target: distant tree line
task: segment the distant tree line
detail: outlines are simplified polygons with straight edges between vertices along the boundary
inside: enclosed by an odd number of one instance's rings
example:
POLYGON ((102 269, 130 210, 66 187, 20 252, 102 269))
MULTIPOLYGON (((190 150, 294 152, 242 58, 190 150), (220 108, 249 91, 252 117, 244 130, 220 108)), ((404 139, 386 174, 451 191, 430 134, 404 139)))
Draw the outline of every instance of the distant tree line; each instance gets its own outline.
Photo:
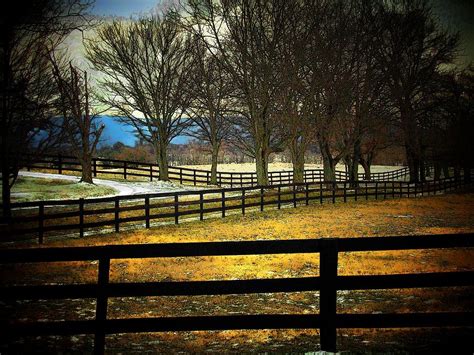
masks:
POLYGON ((167 149, 172 139, 180 134, 187 134, 207 144, 212 157, 212 175, 214 179, 220 150, 224 142, 234 145, 255 161, 259 184, 267 184, 268 163, 272 153, 290 152, 296 182, 302 181, 306 154, 310 146, 317 145, 321 155, 326 179, 333 181, 336 163, 345 163, 352 179, 356 180, 360 163, 368 176, 377 152, 394 144, 403 146, 412 181, 424 181, 428 165, 435 168, 435 175, 448 174, 448 167, 469 169, 472 164, 472 69, 459 70, 453 65, 458 49, 458 35, 442 28, 433 15, 428 1, 334 0, 302 1, 268 0, 190 0, 173 9, 131 21, 115 20, 100 27, 95 37, 86 43, 87 57, 96 69, 106 74, 100 84, 106 93, 102 101, 135 127, 142 137, 155 146, 156 156, 166 180, 167 149))
POLYGON ((73 152, 82 164, 82 181, 92 182, 90 163, 104 128, 95 123, 95 118, 105 111, 132 125, 143 143, 143 158, 152 156, 159 165, 161 179, 168 180, 167 167, 179 155, 189 155, 204 148, 211 161, 211 181, 216 182, 217 165, 224 154, 236 151, 255 162, 258 184, 267 185, 268 165, 274 154, 287 155, 292 162, 295 182, 302 182, 308 152, 317 150, 321 157, 325 179, 334 181, 336 164, 344 163, 351 179, 356 181, 359 163, 369 178, 371 166, 382 153, 402 146, 412 182, 423 181, 431 166, 435 177, 469 170, 473 164, 473 122, 474 67, 460 69, 454 64, 459 52, 459 35, 443 28, 433 14, 428 0, 183 0, 179 5, 136 18, 96 22, 86 15, 89 0, 29 0, 2 13, 1 68, 2 118, 1 122, 2 194, 4 216, 8 219, 10 190, 20 167, 21 155, 32 150, 39 152, 55 147, 73 152), (86 30, 94 34, 84 40, 88 64, 97 73, 93 76, 76 65, 64 48, 64 39, 72 30, 86 30), (188 135, 198 141, 192 151, 181 152, 170 142, 179 135, 188 135))

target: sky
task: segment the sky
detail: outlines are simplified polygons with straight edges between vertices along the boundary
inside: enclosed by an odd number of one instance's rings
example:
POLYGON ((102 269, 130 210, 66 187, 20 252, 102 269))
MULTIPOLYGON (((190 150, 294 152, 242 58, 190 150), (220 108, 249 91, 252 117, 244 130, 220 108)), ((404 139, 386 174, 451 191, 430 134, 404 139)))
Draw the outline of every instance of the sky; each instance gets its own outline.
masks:
POLYGON ((128 17, 132 15, 137 15, 141 13, 148 12, 154 8, 158 3, 167 2, 170 1, 148 0, 95 0, 95 4, 93 10, 92 8, 92 13, 96 15, 115 16, 119 16, 128 17))

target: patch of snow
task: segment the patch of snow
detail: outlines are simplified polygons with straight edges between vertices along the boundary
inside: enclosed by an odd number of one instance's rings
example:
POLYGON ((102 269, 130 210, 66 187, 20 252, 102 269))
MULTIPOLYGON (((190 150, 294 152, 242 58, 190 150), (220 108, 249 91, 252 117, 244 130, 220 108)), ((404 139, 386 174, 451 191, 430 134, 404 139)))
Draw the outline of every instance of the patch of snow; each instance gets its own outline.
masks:
MULTIPOLYGON (((102 197, 134 195, 138 194, 155 193, 171 192, 201 190, 204 187, 200 186, 190 186, 177 184, 172 182, 162 181, 145 182, 127 181, 118 181, 93 178, 94 184, 109 187, 115 189, 117 193, 102 197)), ((80 177, 76 176, 47 173, 20 171, 18 175, 23 176, 38 178, 58 179, 63 180, 74 181, 78 183, 80 182, 80 177)))

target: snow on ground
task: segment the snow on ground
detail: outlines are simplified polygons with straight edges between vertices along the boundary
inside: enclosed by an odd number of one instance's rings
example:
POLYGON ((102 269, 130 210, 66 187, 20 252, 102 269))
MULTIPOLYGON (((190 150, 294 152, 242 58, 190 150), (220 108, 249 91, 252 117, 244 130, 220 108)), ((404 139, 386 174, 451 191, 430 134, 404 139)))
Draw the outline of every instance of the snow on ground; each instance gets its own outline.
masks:
MULTIPOLYGON (((218 171, 225 172, 256 172, 255 163, 231 163, 227 164, 218 164, 218 171)), ((269 163, 269 171, 292 171, 292 163, 269 163)), ((375 165, 370 168, 372 173, 392 171, 397 170, 403 168, 403 166, 395 166, 375 165)), ((183 165, 179 167, 204 170, 210 170, 211 165, 183 165)), ((304 169, 321 169, 323 168, 322 164, 306 164, 304 169)), ((340 171, 345 171, 345 166, 342 164, 338 164, 335 168, 340 171)), ((363 172, 363 168, 359 164, 359 172, 363 172)))
MULTIPOLYGON (((151 193, 173 192, 194 190, 203 188, 202 186, 198 187, 177 184, 170 182, 159 181, 147 182, 137 182, 133 181, 127 182, 122 182, 104 179, 94 178, 93 180, 95 184, 110 187, 115 189, 118 193, 108 196, 117 196, 142 194, 151 193)), ((76 176, 47 173, 34 172, 20 171, 18 175, 23 176, 39 178, 57 179, 80 182, 80 177, 76 176)))

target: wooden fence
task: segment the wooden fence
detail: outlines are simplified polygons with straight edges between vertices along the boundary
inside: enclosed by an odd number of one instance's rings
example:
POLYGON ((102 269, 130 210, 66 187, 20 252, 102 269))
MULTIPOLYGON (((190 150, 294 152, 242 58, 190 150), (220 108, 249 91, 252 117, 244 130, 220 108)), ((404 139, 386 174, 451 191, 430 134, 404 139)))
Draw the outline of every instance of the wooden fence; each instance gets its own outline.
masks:
MULTIPOLYGON (((135 178, 146 179, 151 181, 160 179, 159 169, 158 165, 133 161, 93 158, 92 163, 93 174, 96 178, 99 174, 104 174, 125 179, 135 178)), ((76 157, 56 155, 44 155, 39 158, 24 157, 23 165, 28 169, 42 169, 56 172, 60 174, 67 172, 81 172, 81 166, 76 157)), ((209 185, 211 180, 211 173, 207 170, 203 170, 168 166, 169 179, 181 183, 187 183, 195 185, 209 185)), ((217 172, 217 184, 221 186, 253 186, 257 185, 257 175, 253 172, 217 172)), ((409 174, 408 168, 405 167, 394 171, 375 173, 371 173, 371 181, 380 181, 393 180, 403 178, 409 174)), ((270 185, 278 184, 293 183, 293 171, 277 171, 268 173, 268 181, 270 185)), ((318 182, 324 180, 324 174, 322 169, 309 169, 304 172, 305 182, 318 182)), ((336 181, 344 181, 348 180, 348 173, 341 171, 336 171, 335 174, 336 181)), ((365 174, 359 172, 358 177, 363 182, 365 174)))
POLYGON ((262 211, 271 206, 279 209, 286 205, 297 207, 297 204, 346 202, 350 200, 383 199, 431 195, 441 192, 452 191, 471 184, 463 179, 457 179, 453 177, 424 183, 416 183, 388 181, 360 182, 353 186, 348 182, 337 182, 333 181, 313 183, 211 189, 207 190, 173 192, 85 199, 24 202, 11 204, 13 216, 9 224, 0 227, 1 241, 37 238, 41 244, 46 236, 62 235, 65 230, 69 234, 77 232, 81 238, 86 232, 111 227, 111 231, 119 232, 122 227, 137 226, 137 222, 149 229, 150 224, 158 221, 178 224, 182 217, 193 217, 203 220, 206 215, 218 214, 224 217, 231 211, 238 211, 244 214, 250 209, 262 211))
POLYGON ((362 276, 338 276, 338 253, 345 252, 446 248, 472 248, 474 244, 474 234, 452 235, 292 240, 160 244, 118 245, 91 247, 47 248, 0 250, 0 264, 67 261, 85 261, 98 260, 98 278, 96 284, 17 286, 0 286, 0 299, 7 302, 18 300, 96 298, 95 320, 28 322, 16 322, 12 320, 2 320, 3 339, 10 339, 21 336, 95 334, 94 349, 96 354, 104 353, 106 334, 150 332, 247 329, 320 329, 320 342, 322 351, 336 352, 336 331, 340 328, 392 328, 415 327, 474 327, 474 314, 472 310, 457 312, 374 314, 337 314, 337 290, 361 290, 463 286, 474 286, 474 271, 362 276), (111 259, 241 255, 286 254, 292 253, 319 253, 320 269, 318 277, 210 281, 171 282, 109 283, 111 259), (108 319, 107 314, 108 297, 137 297, 183 295, 210 295, 319 291, 319 314, 280 314, 205 316, 117 319, 108 319))

